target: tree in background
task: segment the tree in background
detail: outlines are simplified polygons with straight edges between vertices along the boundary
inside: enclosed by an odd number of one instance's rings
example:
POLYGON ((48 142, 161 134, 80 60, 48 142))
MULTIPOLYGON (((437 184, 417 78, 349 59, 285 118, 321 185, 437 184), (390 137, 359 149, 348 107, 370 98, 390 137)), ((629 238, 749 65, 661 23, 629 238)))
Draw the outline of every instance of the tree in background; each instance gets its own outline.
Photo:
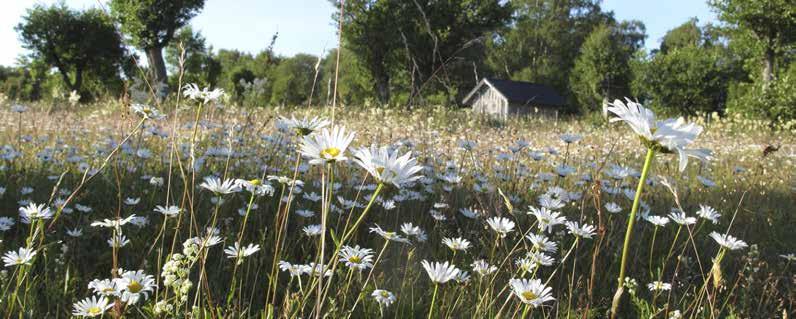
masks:
POLYGON ((698 19, 692 17, 689 21, 667 32, 661 40, 660 53, 666 54, 675 49, 689 47, 700 46, 703 39, 702 29, 698 25, 698 19))
POLYGON ((652 107, 663 113, 693 115, 725 111, 729 93, 730 84, 743 78, 740 62, 725 45, 726 39, 716 36, 712 26, 698 27, 696 19, 692 19, 666 33, 659 49, 650 56, 640 58, 631 64, 634 76, 632 87, 634 95, 652 107))
MULTIPOLYGON (((352 105, 353 104, 369 104, 376 98, 374 95, 374 87, 371 74, 354 53, 344 47, 341 55, 339 68, 343 71, 340 72, 337 86, 338 101, 342 104, 352 105)), ((318 105, 327 105, 331 104, 331 96, 334 89, 334 83, 335 69, 337 66, 337 49, 332 49, 327 53, 322 62, 321 67, 321 75, 319 79, 319 93, 315 99, 318 105)))
MULTIPOLYGON (((473 0, 441 1, 419 0, 406 1, 402 0, 354 0, 346 2, 344 20, 344 47, 355 54, 369 72, 374 84, 373 90, 381 103, 388 103, 392 98, 391 83, 397 77, 403 77, 410 90, 406 96, 407 106, 423 94, 441 93, 449 103, 455 103, 460 92, 459 87, 464 86, 467 91, 475 82, 472 64, 482 62, 484 54, 482 43, 497 28, 507 23, 511 13, 509 6, 498 0, 481 1, 473 0)), ((339 0, 331 0, 335 5, 339 6, 339 0)))
POLYGON ((21 23, 16 28, 24 48, 31 50, 31 59, 38 60, 57 69, 68 90, 78 91, 86 98, 88 92, 83 92, 84 80, 88 73, 99 81, 105 83, 117 80, 125 53, 120 35, 112 23, 101 10, 91 9, 81 12, 69 9, 62 3, 47 7, 39 4, 28 10, 21 23))
POLYGON ((132 38, 133 43, 146 53, 154 82, 153 87, 158 83, 167 83, 167 73, 162 51, 170 42, 178 29, 186 25, 204 6, 204 0, 111 0, 110 6, 113 17, 121 24, 122 31, 132 38))
POLYGON ((792 0, 710 0, 709 4, 718 11, 720 19, 739 31, 751 33, 757 41, 761 52, 763 65, 761 76, 764 83, 770 82, 776 73, 777 59, 788 52, 792 52, 793 46, 796 39, 796 6, 792 0))
POLYGON ((582 43, 596 26, 613 23, 611 14, 602 11, 598 1, 582 0, 518 0, 511 2, 514 12, 514 20, 506 27, 506 31, 492 39, 489 46, 488 63, 496 77, 551 85, 564 95, 568 91, 569 75, 582 43))
POLYGON ((582 46, 570 77, 570 87, 577 100, 578 104, 583 111, 594 111, 599 109, 603 102, 628 96, 630 89, 630 71, 629 62, 636 48, 626 47, 620 39, 619 30, 602 24, 593 30, 582 46))
POLYGON ((218 83, 218 79, 221 73, 221 65, 219 61, 215 59, 212 53, 212 48, 207 46, 205 38, 198 32, 194 32, 190 26, 185 26, 178 31, 174 39, 165 49, 167 63, 173 76, 169 82, 172 86, 177 84, 180 68, 180 60, 182 56, 183 62, 182 68, 183 76, 182 83, 196 83, 203 87, 206 86, 215 87, 218 83))
POLYGON ((314 81, 315 72, 315 68, 319 61, 317 57, 306 54, 298 54, 293 57, 285 59, 275 68, 272 78, 273 84, 270 101, 274 105, 303 105, 309 98, 311 92, 318 93, 318 88, 319 83, 314 81), (317 86, 313 90, 313 82, 317 86))
MULTIPOLYGON (((348 51, 355 55, 369 73, 370 77, 373 81, 373 91, 380 103, 385 104, 390 102, 392 94, 390 84, 392 76, 396 68, 396 58, 398 48, 400 48, 399 35, 396 31, 398 1, 350 0, 345 2, 346 6, 343 19, 343 47, 348 51)), ((340 0, 329 0, 339 8, 340 0)), ((339 12, 332 17, 336 23, 339 19, 339 12)))
POLYGON ((492 36, 494 31, 508 22, 511 16, 511 8, 501 0, 460 0, 454 1, 414 0, 412 1, 400 1, 399 11, 396 16, 400 18, 397 28, 403 46, 399 52, 405 72, 409 77, 411 91, 407 102, 409 106, 424 94, 431 95, 438 92, 443 100, 435 101, 447 104, 457 104, 476 83, 472 63, 481 63, 485 55, 484 44, 487 38, 492 36))

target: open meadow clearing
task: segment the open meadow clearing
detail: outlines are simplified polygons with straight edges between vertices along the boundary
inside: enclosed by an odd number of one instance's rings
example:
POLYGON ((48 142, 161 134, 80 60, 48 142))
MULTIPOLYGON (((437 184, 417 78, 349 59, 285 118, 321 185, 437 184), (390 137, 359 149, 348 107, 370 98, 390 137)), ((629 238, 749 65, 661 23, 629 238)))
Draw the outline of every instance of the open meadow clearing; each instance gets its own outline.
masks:
MULTIPOLYGON (((439 108, 410 111, 387 109, 336 108, 333 121, 330 109, 243 110, 200 101, 188 100, 159 117, 155 108, 129 110, 114 102, 79 112, 57 111, 50 114, 36 107, 3 107, 1 188, 3 268, 0 279, 4 312, 51 318, 69 316, 73 303, 93 295, 83 310, 135 317, 313 316, 319 310, 331 317, 508 317, 605 318, 615 293, 627 226, 647 151, 637 135, 624 123, 589 123, 572 119, 528 118, 497 122, 462 111, 439 108)), ((659 154, 650 162, 628 248, 621 317, 774 318, 794 311, 794 225, 796 152, 792 130, 772 134, 762 122, 697 119, 704 129, 692 146, 712 150, 712 159, 704 162, 692 158, 681 173, 677 154, 659 154)))

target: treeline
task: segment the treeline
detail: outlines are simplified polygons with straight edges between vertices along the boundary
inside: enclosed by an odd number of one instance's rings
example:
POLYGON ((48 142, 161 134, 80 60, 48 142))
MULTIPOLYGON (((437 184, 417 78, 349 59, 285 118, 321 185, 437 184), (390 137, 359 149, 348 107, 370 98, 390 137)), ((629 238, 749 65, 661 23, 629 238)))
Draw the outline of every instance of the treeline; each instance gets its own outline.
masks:
MULTIPOLYGON (((482 77, 492 77, 549 84, 562 93, 577 112, 599 112, 604 101, 630 96, 661 112, 689 115, 734 112, 776 120, 796 119, 796 66, 793 62, 796 37, 796 7, 791 0, 709 0, 709 4, 719 16, 720 24, 701 24, 694 18, 667 32, 657 50, 645 51, 646 29, 642 21, 623 21, 601 8, 599 0, 346 0, 344 15, 334 14, 330 19, 342 22, 343 46, 339 62, 338 101, 345 104, 386 105, 413 107, 431 104, 457 105, 482 77)), ((323 104, 331 103, 337 59, 336 49, 319 56, 300 54, 290 57, 276 55, 273 48, 279 45, 279 38, 262 39, 265 49, 257 54, 228 50, 214 50, 188 23, 204 6, 204 0, 111 0, 108 13, 95 9, 75 11, 62 4, 32 7, 16 28, 25 47, 33 53, 20 59, 16 68, 0 68, 0 91, 15 100, 35 100, 76 91, 86 100, 107 96, 121 96, 132 83, 147 81, 161 98, 176 90, 179 81, 223 88, 230 94, 230 102, 250 106, 323 104), (138 52, 144 55, 148 66, 142 69, 138 52)), ((340 0, 331 0, 338 8, 340 0)))

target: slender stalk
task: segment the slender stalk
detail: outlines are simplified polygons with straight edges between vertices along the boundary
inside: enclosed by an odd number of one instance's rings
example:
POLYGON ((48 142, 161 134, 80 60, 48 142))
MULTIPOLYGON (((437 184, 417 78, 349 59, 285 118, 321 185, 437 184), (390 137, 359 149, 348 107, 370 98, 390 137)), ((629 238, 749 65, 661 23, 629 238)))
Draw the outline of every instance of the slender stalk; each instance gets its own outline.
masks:
POLYGON ((429 319, 433 318, 433 312, 436 299, 437 292, 438 290, 439 284, 435 284, 434 291, 433 290, 432 300, 430 305, 427 319, 429 319))
POLYGON ((624 290, 623 287, 630 241, 632 235, 632 231, 635 221, 635 217, 639 207, 641 197, 647 176, 654 157, 655 150, 652 148, 648 148, 641 176, 637 188, 634 200, 629 218, 624 241, 620 266, 620 271, 618 279, 618 286, 613 299, 611 311, 611 317, 612 319, 616 318, 616 313, 624 290))

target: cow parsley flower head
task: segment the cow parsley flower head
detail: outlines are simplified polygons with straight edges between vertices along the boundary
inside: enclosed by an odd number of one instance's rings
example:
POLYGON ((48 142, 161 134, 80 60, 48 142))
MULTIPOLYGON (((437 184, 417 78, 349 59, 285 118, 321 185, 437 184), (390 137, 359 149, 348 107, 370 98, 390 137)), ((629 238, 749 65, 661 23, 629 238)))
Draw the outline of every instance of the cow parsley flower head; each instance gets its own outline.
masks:
POLYGON ((677 119, 657 120, 653 111, 646 108, 639 104, 628 99, 624 102, 617 99, 606 109, 617 116, 609 121, 613 122, 622 121, 626 122, 648 148, 653 149, 666 153, 677 153, 679 158, 679 170, 684 171, 690 156, 705 161, 711 158, 710 151, 705 149, 688 149, 687 147, 692 144, 702 131, 702 127, 693 123, 687 123, 681 118, 677 119))

